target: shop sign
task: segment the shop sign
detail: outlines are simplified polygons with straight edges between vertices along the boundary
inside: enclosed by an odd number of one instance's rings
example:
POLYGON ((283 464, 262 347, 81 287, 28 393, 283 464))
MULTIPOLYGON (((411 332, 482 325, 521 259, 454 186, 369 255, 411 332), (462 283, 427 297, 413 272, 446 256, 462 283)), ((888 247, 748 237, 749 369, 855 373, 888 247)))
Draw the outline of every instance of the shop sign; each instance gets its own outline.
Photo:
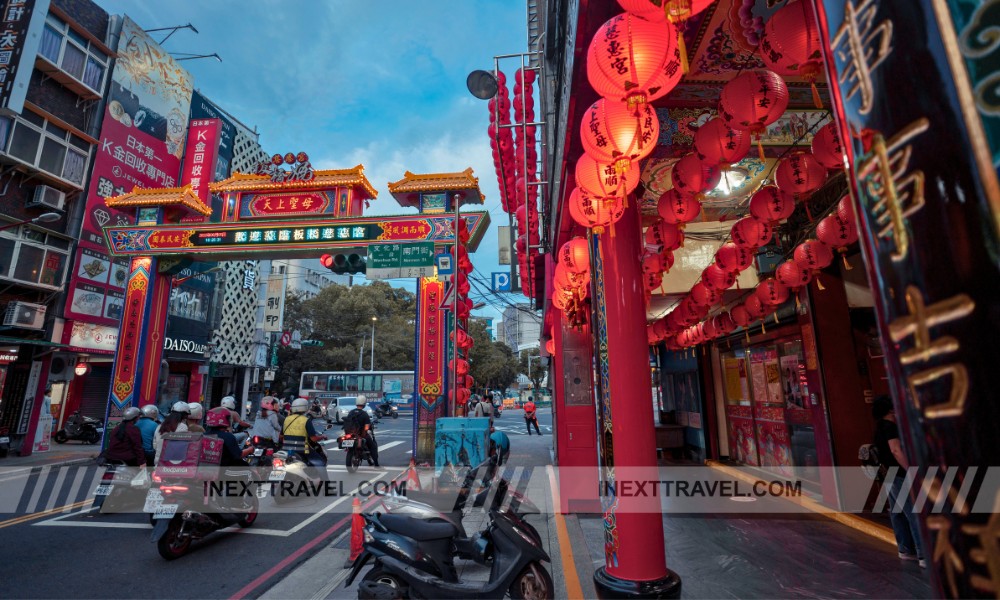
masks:
POLYGON ((49 0, 8 0, 1 4, 3 11, 0 15, 0 81, 0 107, 5 108, 15 113, 21 113, 41 35, 41 30, 48 12, 49 0))
POLYGON ((74 321, 67 342, 71 349, 113 354, 116 351, 119 333, 118 328, 109 326, 100 325, 78 321, 74 321))
MULTIPOLYGON (((185 154, 185 159, 181 179, 181 185, 190 185, 193 191, 207 206, 211 207, 211 202, 208 184, 214 180, 220 133, 220 122, 216 119, 200 119, 190 121, 185 154)), ((202 215, 195 215, 184 218, 184 222, 202 222, 208 219, 202 215)))
POLYGON ((0 348, 0 365, 7 365, 16 361, 19 353, 19 346, 5 346, 0 348))
POLYGON ((208 350, 208 346, 204 343, 199 342, 192 340, 175 338, 167 336, 164 342, 164 350, 175 352, 194 354, 203 357, 204 353, 208 350))
POLYGON ((42 361, 33 361, 30 369, 23 403, 17 431, 17 435, 23 435, 27 432, 29 424, 41 373, 42 365, 42 361))
POLYGON ((264 321, 263 328, 265 332, 277 332, 281 330, 284 299, 285 281, 284 276, 278 274, 269 276, 268 281, 265 302, 264 321))
POLYGON ((304 216, 313 216, 332 212, 333 203, 326 192, 316 191, 314 192, 292 192, 254 195, 250 194, 242 194, 240 200, 242 209, 241 218, 273 218, 304 216))

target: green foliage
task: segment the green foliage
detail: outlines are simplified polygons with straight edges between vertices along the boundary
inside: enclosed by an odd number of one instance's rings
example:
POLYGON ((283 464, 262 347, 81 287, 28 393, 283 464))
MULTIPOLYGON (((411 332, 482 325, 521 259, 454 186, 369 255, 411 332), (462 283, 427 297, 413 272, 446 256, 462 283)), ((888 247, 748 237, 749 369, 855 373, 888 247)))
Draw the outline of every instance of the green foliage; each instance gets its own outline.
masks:
POLYGON ((547 368, 542 366, 541 361, 538 357, 540 356, 540 350, 537 348, 533 348, 524 350, 520 353, 519 368, 519 373, 525 374, 532 382, 535 390, 539 390, 547 372, 547 368))
POLYGON ((517 358, 511 349, 504 343, 491 340, 487 331, 486 322, 474 318, 469 320, 469 333, 473 339, 474 344, 469 354, 470 372, 476 383, 477 387, 503 391, 515 382, 519 371, 517 358))
POLYGON ((414 323, 416 316, 416 299, 414 294, 381 281, 376 281, 366 285, 345 286, 334 284, 325 288, 313 298, 305 299, 300 295, 290 294, 286 297, 284 322, 286 330, 300 330, 303 339, 319 340, 325 343, 322 347, 304 346, 299 350, 280 347, 278 353, 280 368, 274 389, 296 392, 302 371, 358 370, 359 354, 363 344, 364 351, 362 371, 369 369, 371 358, 372 317, 376 317, 375 326, 375 352, 374 369, 379 370, 412 370, 414 366, 414 323))

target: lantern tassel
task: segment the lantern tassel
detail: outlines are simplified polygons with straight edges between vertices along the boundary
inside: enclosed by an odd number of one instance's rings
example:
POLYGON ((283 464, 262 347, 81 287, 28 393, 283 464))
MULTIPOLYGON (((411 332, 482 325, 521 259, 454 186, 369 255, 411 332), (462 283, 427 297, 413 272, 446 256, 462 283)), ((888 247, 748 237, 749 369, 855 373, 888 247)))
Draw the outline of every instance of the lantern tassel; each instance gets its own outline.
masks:
POLYGON ((816 279, 817 287, 820 291, 825 291, 826 288, 823 286, 821 281, 818 278, 816 279))
POLYGON ((776 325, 777 324, 779 323, 777 312, 776 310, 773 314, 773 319, 776 325))
POLYGON ((682 73, 686 75, 689 71, 689 64, 683 30, 681 27, 678 27, 678 49, 680 56, 682 73))
POLYGON ((795 298, 796 308, 797 312, 801 307, 801 304, 800 299, 798 293, 796 293, 795 298))
POLYGON ((746 342, 749 346, 750 341, 749 332, 749 327, 745 328, 745 336, 746 342))
POLYGON ((802 202, 806 212, 808 220, 811 222, 813 219, 809 206, 809 201, 807 198, 806 200, 802 202))
POLYGON ((841 251, 841 254, 843 263, 845 270, 853 270, 853 268, 850 264, 846 258, 846 252, 841 251))
POLYGON ((759 158, 761 162, 765 162, 765 155, 762 143, 762 135, 758 134, 756 142, 757 142, 757 146, 758 150, 759 158))
POLYGON ((766 334, 767 333, 765 327, 765 321, 763 318, 761 321, 761 332, 762 334, 766 334))
POLYGON ((812 96, 814 104, 817 109, 823 109, 823 103, 818 91, 818 90, 814 80, 811 84, 812 96))

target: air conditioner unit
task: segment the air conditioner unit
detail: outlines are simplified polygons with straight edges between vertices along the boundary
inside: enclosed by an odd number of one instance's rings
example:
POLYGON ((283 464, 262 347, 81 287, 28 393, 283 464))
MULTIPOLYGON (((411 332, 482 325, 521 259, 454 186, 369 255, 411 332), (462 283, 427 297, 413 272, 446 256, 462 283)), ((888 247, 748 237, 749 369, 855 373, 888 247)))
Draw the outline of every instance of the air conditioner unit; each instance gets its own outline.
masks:
POLYGON ((44 207, 57 210, 63 210, 65 202, 65 193, 55 188, 44 185, 39 185, 34 188, 33 198, 26 204, 26 207, 44 207))
POLYGON ((39 330, 43 328, 46 311, 45 305, 16 301, 8 304, 3 319, 3 326, 39 330))

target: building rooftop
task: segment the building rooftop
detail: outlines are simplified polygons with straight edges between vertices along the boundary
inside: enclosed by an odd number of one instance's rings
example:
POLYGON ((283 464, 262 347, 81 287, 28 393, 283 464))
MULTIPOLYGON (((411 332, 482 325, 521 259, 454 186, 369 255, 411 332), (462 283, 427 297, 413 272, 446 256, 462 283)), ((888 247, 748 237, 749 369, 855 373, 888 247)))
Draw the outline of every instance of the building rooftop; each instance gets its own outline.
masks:
POLYGON ((420 207, 420 194, 438 192, 455 192, 461 194, 462 198, 460 205, 473 204, 482 204, 486 198, 479 189, 478 178, 473 175, 473 171, 471 167, 459 173, 446 173, 416 174, 406 171, 403 178, 398 181, 388 183, 388 188, 391 194, 401 206, 420 207))
POLYGON ((303 189, 342 186, 352 187, 367 198, 372 199, 376 198, 378 194, 364 174, 364 167, 360 164, 352 168, 344 169, 314 170, 314 179, 307 181, 291 181, 280 183, 272 182, 269 175, 235 173, 227 179, 209 185, 210 190, 217 193, 275 189, 303 189))
POLYGON ((119 196, 106 198, 105 202, 108 207, 120 209, 124 208, 147 207, 181 208, 207 216, 211 215, 212 209, 204 203, 192 189, 190 185, 178 188, 142 188, 136 187, 130 192, 119 196))

